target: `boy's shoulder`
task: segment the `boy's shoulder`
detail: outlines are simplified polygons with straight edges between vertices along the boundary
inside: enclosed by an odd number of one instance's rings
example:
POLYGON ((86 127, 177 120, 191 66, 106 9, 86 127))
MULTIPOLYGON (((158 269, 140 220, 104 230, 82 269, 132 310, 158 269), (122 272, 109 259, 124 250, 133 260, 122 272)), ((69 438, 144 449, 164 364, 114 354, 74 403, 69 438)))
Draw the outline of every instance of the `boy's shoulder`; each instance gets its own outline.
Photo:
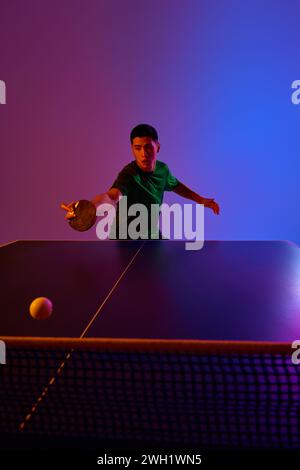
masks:
POLYGON ((167 164, 162 161, 158 160, 156 160, 156 164, 160 167, 162 168, 166 168, 168 167, 167 164))
POLYGON ((158 160, 156 162, 156 171, 157 171, 164 174, 168 172, 169 172, 169 168, 167 164, 165 162, 158 160))

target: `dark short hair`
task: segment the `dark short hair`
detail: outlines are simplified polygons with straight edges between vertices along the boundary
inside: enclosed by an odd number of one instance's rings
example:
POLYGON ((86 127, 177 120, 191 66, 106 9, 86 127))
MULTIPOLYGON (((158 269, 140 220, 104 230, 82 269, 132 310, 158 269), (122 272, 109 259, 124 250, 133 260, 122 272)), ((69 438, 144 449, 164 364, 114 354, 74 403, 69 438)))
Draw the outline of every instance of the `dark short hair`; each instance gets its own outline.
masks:
POLYGON ((150 125, 146 124, 140 124, 135 127, 132 130, 130 134, 130 138, 131 144, 133 143, 133 139, 136 137, 149 137, 154 141, 158 142, 158 134, 155 128, 150 125))

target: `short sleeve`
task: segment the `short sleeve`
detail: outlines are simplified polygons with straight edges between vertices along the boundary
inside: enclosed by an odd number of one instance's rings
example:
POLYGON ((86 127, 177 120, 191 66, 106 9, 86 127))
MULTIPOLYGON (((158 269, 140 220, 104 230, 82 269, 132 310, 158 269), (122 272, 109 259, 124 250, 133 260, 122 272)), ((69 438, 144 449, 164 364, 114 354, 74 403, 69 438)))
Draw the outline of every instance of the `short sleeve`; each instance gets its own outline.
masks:
POLYGON ((129 189, 129 188, 132 184, 132 175, 124 168, 118 175, 116 179, 112 185, 111 188, 116 188, 120 190, 122 194, 122 195, 126 195, 128 193, 129 189))
POLYGON ((179 182, 177 178, 172 175, 168 167, 167 168, 167 174, 165 188, 164 190, 167 191, 173 191, 176 186, 177 186, 179 182))

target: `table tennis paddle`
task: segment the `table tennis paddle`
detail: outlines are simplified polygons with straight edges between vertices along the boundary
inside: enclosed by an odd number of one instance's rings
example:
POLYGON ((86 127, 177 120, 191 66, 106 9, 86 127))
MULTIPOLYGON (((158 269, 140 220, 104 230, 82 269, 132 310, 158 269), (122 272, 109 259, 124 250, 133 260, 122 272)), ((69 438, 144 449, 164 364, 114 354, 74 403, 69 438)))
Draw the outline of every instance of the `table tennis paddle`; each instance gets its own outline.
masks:
POLYGON ((96 220, 96 207, 91 201, 87 200, 80 200, 71 208, 61 203, 61 208, 74 213, 74 217, 68 219, 70 226, 74 229, 78 231, 85 231, 90 229, 94 224, 96 220))

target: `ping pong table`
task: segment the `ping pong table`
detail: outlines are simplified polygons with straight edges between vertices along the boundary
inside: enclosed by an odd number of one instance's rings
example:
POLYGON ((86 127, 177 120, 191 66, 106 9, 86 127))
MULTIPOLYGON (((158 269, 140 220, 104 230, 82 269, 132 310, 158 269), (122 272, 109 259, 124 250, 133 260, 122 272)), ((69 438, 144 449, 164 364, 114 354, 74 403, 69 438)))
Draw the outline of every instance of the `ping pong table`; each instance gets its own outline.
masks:
POLYGON ((1 382, 0 399, 0 436, 35 436, 87 438, 111 442, 183 444, 237 448, 299 448, 300 365, 292 364, 292 342, 300 338, 300 251, 296 245, 287 241, 207 241, 200 251, 187 251, 183 241, 133 241, 82 242, 74 241, 18 241, 0 247, 1 293, 1 318, 0 337, 6 345, 6 364, 0 365, 1 382), (53 314, 42 322, 29 316, 29 306, 33 298, 47 296, 53 303, 53 314))

